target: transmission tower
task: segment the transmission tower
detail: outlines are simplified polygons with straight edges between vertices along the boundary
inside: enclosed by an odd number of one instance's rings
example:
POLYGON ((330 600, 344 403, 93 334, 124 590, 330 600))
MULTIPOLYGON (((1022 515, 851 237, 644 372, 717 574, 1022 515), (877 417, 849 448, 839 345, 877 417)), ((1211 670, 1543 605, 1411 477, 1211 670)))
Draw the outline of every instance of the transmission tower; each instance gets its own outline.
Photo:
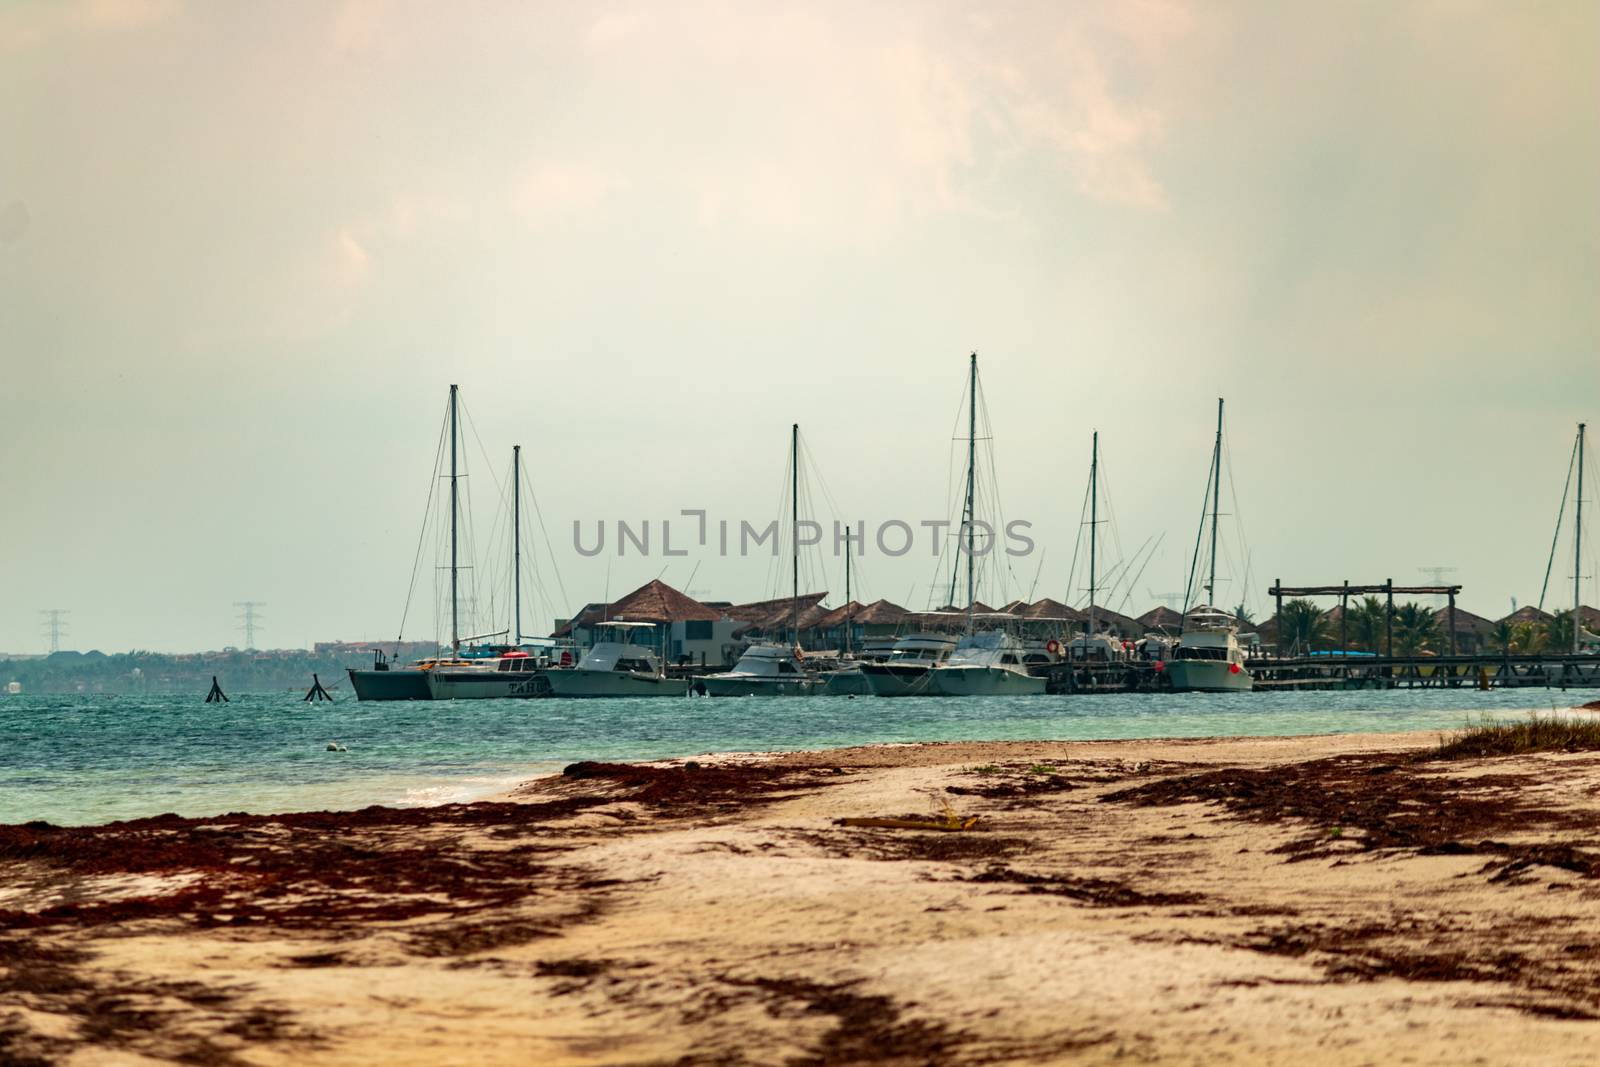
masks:
POLYGON ((69 612, 64 609, 50 609, 39 612, 46 620, 44 627, 49 636, 50 652, 54 653, 60 650, 60 637, 67 630, 63 620, 69 612))
POLYGON ((260 616, 257 609, 265 606, 265 602, 250 601, 234 602, 234 606, 241 609, 239 628, 244 631, 246 650, 254 650, 256 630, 260 623, 260 616))
MULTIPOLYGON (((1451 584, 1447 580, 1447 576, 1456 573, 1458 568, 1451 566, 1426 566, 1417 568, 1419 572, 1429 578, 1431 585, 1440 586, 1451 584)), ((1443 595, 1435 594, 1436 599, 1443 595)))
POLYGON ((1157 593, 1147 590, 1148 595, 1153 599, 1163 602, 1169 610, 1177 611, 1184 597, 1182 592, 1173 592, 1157 593))

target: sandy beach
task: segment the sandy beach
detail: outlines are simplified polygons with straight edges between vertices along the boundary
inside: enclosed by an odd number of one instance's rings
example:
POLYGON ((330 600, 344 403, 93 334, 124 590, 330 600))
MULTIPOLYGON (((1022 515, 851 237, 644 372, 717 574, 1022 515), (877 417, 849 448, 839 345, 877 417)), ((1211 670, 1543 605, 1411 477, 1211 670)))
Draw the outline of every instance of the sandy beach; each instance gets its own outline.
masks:
POLYGON ((1600 1062, 1600 753, 1577 752, 1444 761, 1430 758, 1434 733, 1188 741, 921 744, 639 765, 579 764, 491 803, 423 809, 152 820, 88 828, 0 827, 0 1061, 12 1064, 594 1064, 1067 1063, 1586 1064, 1600 1062), (967 826, 948 832, 896 824, 896 820, 967 826))

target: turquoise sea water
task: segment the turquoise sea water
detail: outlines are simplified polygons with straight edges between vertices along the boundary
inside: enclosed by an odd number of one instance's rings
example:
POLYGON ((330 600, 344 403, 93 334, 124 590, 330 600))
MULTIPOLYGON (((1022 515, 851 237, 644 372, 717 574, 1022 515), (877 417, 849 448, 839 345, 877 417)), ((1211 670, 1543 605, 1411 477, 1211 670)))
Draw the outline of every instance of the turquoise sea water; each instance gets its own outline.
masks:
POLYGON ((479 798, 580 759, 633 760, 729 751, 793 750, 893 741, 1049 739, 1067 740, 1449 730, 1491 714, 1503 718, 1572 704, 1588 697, 1542 689, 1530 690, 1067 696, 954 699, 813 698, 562 700, 360 703, 345 695, 335 704, 310 705, 289 693, 235 696, 231 704, 206 706, 198 697, 0 697, 0 824, 40 819, 60 824, 85 824, 171 812, 185 815, 349 808, 375 803, 413 805, 479 798), (348 751, 326 751, 336 738, 348 751))

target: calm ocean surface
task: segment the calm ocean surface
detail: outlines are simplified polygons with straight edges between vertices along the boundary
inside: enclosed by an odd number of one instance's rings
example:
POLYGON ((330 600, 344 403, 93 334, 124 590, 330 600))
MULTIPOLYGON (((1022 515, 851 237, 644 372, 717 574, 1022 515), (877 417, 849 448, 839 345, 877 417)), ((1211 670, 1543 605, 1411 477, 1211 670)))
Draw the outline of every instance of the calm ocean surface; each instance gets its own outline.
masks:
POLYGON ((479 798, 580 759, 634 760, 715 752, 821 748, 876 742, 993 739, 1105 739, 1449 730, 1490 715, 1505 718, 1583 701, 1582 695, 1542 690, 1386 691, 945 699, 928 698, 660 699, 360 703, 343 693, 335 704, 307 705, 296 694, 234 695, 231 704, 207 707, 199 697, 0 697, 0 824, 40 819, 60 824, 85 824, 171 812, 185 815, 349 808, 372 804, 416 805, 479 798), (349 751, 325 751, 335 738, 349 751))

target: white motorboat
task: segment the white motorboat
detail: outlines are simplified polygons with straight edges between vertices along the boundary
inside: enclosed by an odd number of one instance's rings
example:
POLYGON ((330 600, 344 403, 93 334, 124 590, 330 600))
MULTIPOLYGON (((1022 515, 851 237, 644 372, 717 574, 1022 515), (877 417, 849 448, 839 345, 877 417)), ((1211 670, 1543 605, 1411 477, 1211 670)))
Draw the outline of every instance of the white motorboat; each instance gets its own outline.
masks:
POLYGON ((920 633, 900 637, 886 658, 878 662, 865 662, 860 665, 860 672, 872 693, 877 696, 892 697, 932 694, 930 673, 932 668, 948 659, 956 644, 956 638, 947 634, 920 633))
POLYGON ((1024 662, 1026 649, 1012 633, 998 629, 974 632, 963 636, 946 661, 930 669, 931 691, 940 696, 1026 695, 1045 693, 1047 679, 1030 675, 1024 662))
POLYGON ((889 657, 896 642, 890 639, 875 639, 864 647, 859 657, 848 657, 839 661, 838 667, 820 674, 818 679, 823 695, 842 696, 871 695, 873 691, 863 670, 864 664, 881 662, 889 657))
POLYGON ((1074 662, 1103 663, 1121 662, 1127 658, 1126 651, 1122 640, 1109 634, 1103 632, 1096 634, 1082 634, 1070 639, 1067 648, 1067 658, 1074 662))
POLYGON ((816 676, 806 673, 802 656, 795 647, 772 644, 756 644, 747 649, 730 671, 695 677, 692 688, 713 697, 734 696, 790 696, 811 694, 817 685, 816 676))
POLYGON ((1225 612, 1203 605, 1185 615, 1182 633, 1171 653, 1172 659, 1161 665, 1165 687, 1175 691, 1226 692, 1253 690, 1253 677, 1246 667, 1243 653, 1237 638, 1237 624, 1234 617, 1225 612))
POLYGON ((548 671, 547 676, 552 696, 563 698, 685 696, 688 690, 688 679, 666 677, 661 659, 652 648, 637 639, 652 636, 655 624, 642 622, 605 622, 594 625, 597 632, 609 633, 610 639, 597 642, 572 669, 548 671))

